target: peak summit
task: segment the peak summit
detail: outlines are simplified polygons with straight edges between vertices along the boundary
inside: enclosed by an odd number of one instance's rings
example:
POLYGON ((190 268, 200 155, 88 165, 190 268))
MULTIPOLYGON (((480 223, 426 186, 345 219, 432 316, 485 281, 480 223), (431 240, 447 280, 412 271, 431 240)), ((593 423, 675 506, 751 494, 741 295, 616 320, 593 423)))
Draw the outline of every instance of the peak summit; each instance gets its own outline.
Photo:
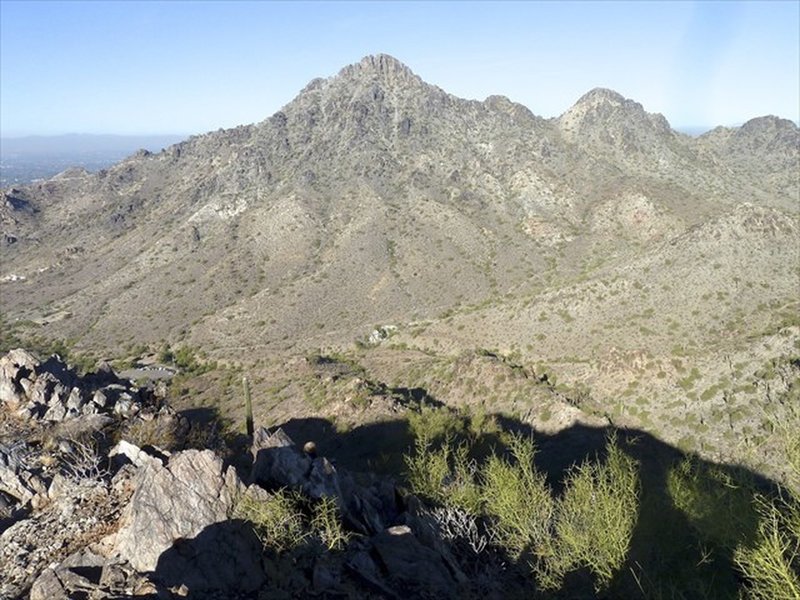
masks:
POLYGON ((576 106, 583 105, 596 106, 603 103, 609 103, 615 105, 623 105, 627 99, 617 92, 607 88, 598 87, 591 90, 585 94, 576 102, 576 106))
MULTIPOLYGON (((641 104, 633 100, 626 98, 617 92, 606 88, 594 88, 585 94, 569 109, 559 117, 558 121, 561 128, 569 139, 574 139, 577 134, 586 137, 598 136, 611 139, 609 132, 616 132, 629 140, 641 136, 647 137, 651 132, 662 136, 670 131, 669 124, 662 115, 647 113, 641 104)), ((627 151, 633 150, 633 145, 626 144, 627 151)))
POLYGON ((391 55, 380 53, 379 54, 366 56, 359 61, 358 66, 363 69, 369 69, 382 72, 410 71, 409 67, 391 55))
POLYGON ((339 73, 339 77, 361 77, 365 76, 389 78, 414 78, 419 79, 413 73, 409 67, 391 55, 385 54, 367 55, 356 63, 344 67, 339 73))

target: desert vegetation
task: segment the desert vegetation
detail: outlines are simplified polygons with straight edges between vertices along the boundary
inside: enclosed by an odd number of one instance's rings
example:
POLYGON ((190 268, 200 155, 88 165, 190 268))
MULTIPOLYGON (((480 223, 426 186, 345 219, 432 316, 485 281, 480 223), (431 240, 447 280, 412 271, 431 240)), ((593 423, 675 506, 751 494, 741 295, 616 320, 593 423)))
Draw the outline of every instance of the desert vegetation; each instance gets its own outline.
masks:
MULTIPOLYGON (((433 506, 436 520, 462 553, 498 553, 513 560, 528 580, 528 589, 544 596, 568 594, 590 581, 593 591, 601 597, 712 598, 733 596, 794 599, 800 596, 800 499, 797 488, 763 485, 749 471, 710 465, 694 456, 674 457, 662 466, 663 481, 654 481, 652 460, 643 465, 636 458, 643 450, 636 435, 610 433, 601 454, 569 467, 555 482, 536 467, 536 442, 521 434, 502 433, 502 443, 489 454, 475 453, 464 437, 452 434, 459 426, 436 424, 437 437, 427 428, 416 439, 414 451, 406 457, 406 475, 410 488, 433 506), (455 535, 452 521, 460 523, 455 535)), ((795 434, 781 438, 795 448, 795 434)), ((786 455, 789 460, 797 460, 796 450, 786 455)))

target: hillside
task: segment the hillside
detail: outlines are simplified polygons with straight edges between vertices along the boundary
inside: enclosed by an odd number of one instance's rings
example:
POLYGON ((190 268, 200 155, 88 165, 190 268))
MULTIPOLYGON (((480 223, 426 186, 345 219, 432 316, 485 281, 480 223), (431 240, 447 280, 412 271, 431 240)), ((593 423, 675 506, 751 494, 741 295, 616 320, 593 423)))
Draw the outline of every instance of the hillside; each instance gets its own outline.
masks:
MULTIPOLYGON (((162 390, 123 379, 106 364, 81 375, 55 355, 40 358, 21 348, 0 356, 0 597, 11 600, 119 599, 232 599, 333 597, 347 599, 443 598, 448 599, 693 597, 700 588, 710 597, 794 598, 800 590, 797 545, 800 541, 798 479, 784 490, 746 469, 716 465, 678 451, 639 430, 575 424, 551 435, 500 413, 468 414, 439 405, 430 397, 361 380, 374 396, 395 409, 392 421, 364 423, 350 430, 324 419, 292 418, 271 429, 250 426, 248 435, 220 429, 220 420, 203 422, 166 402, 162 390)), ((331 382, 352 377, 355 367, 342 361, 318 359, 305 365, 331 382)), ((460 371, 472 364, 498 372, 496 356, 466 356, 454 367, 460 371)), ((774 432, 785 441, 796 433, 800 412, 774 432)), ((526 369, 514 368, 513 386, 533 392, 526 369)), ((800 474, 800 451, 790 454, 795 475, 800 474)))
MULTIPOLYGON (((547 379, 557 400, 586 419, 634 426, 714 459, 757 464, 779 477, 779 450, 770 445, 768 424, 786 409, 780 399, 796 394, 800 337, 798 215, 800 211, 799 129, 778 117, 758 117, 735 129, 718 128, 696 139, 673 131, 665 118, 610 90, 592 89, 557 119, 545 119, 501 96, 468 102, 427 83, 389 55, 367 57, 326 79, 315 79, 278 113, 259 123, 193 137, 158 153, 140 152, 95 175, 72 168, 51 179, 7 190, 0 211, 0 313, 17 335, 67 340, 77 350, 104 357, 139 358, 133 347, 189 346, 226 365, 240 367, 252 376, 264 418, 305 410, 329 417, 340 389, 324 389, 315 405, 304 401, 317 376, 294 366, 315 352, 348 354, 371 378, 405 389, 435 389, 443 401, 478 406, 487 398, 543 427, 550 407, 488 375, 481 358, 455 369, 466 353, 485 351, 547 379), (452 395, 431 372, 432 365, 467 385, 452 395), (380 326, 392 326, 365 348, 355 348, 380 326)), ((224 414, 236 411, 230 377, 212 374, 198 378, 182 397, 215 398, 224 414)))

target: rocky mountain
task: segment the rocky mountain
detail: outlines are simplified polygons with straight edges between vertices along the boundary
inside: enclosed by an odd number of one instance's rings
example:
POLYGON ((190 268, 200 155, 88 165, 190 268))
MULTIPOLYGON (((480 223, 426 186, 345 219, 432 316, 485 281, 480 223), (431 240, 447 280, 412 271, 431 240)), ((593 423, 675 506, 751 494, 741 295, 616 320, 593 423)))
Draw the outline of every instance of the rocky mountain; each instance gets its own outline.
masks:
MULTIPOLYGON (((673 131, 665 118, 610 90, 592 90, 557 119, 544 119, 501 95, 478 101, 463 100, 425 82, 391 56, 370 56, 329 78, 314 80, 280 111, 260 123, 196 136, 157 153, 140 152, 97 174, 71 169, 49 180, 5 191, 0 216, 3 231, 0 312, 19 334, 69 339, 79 349, 112 355, 133 344, 190 345, 217 359, 262 373, 255 392, 268 394, 293 358, 319 348, 346 352, 386 324, 393 335, 358 360, 404 388, 438 385, 424 370, 434 354, 445 362, 481 348, 559 380, 557 393, 596 418, 620 419, 713 454, 730 456, 743 436, 759 447, 766 435, 765 420, 782 406, 767 399, 795 390, 798 313, 799 131, 793 123, 773 117, 759 117, 736 129, 718 128, 696 139, 673 131), (788 378, 777 386, 763 377, 783 370, 788 378), (403 353, 408 368, 399 364, 391 347, 403 353)), ((499 389, 473 372, 481 390, 499 389)), ((529 406, 519 410, 540 421, 541 414, 529 406)), ((468 390, 467 404, 487 394, 468 390)))

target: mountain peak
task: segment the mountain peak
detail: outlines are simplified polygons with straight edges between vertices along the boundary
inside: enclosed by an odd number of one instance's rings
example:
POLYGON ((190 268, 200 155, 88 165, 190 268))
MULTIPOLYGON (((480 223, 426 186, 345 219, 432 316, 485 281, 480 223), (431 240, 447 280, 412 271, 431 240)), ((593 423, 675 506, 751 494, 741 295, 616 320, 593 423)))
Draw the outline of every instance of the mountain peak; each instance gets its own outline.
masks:
MULTIPOLYGON (((558 124, 570 140, 577 135, 584 136, 597 134, 607 138, 611 130, 618 133, 627 132, 624 136, 630 140, 632 131, 637 131, 644 136, 646 131, 661 134, 671 131, 669 125, 663 115, 647 113, 641 104, 625 97, 613 90, 605 88, 594 88, 585 94, 569 109, 559 117, 558 124)), ((633 149, 629 144, 628 150, 633 149)))
POLYGON ((411 70, 409 67, 391 55, 385 54, 367 55, 356 63, 344 67, 339 73, 339 77, 363 77, 393 79, 419 79, 411 70))
POLYGON ((627 99, 617 92, 608 88, 596 87, 585 94, 576 102, 575 106, 596 106, 600 104, 607 103, 618 106, 627 102, 627 99))
POLYGON ((364 69, 371 69, 382 72, 410 71, 409 67, 396 58, 390 55, 382 53, 372 55, 368 55, 364 57, 359 61, 358 66, 364 69))
POLYGON ((744 133, 749 133, 769 131, 779 131, 794 132, 798 130, 798 126, 793 121, 772 115, 761 116, 754 118, 746 122, 739 128, 739 132, 744 133))

